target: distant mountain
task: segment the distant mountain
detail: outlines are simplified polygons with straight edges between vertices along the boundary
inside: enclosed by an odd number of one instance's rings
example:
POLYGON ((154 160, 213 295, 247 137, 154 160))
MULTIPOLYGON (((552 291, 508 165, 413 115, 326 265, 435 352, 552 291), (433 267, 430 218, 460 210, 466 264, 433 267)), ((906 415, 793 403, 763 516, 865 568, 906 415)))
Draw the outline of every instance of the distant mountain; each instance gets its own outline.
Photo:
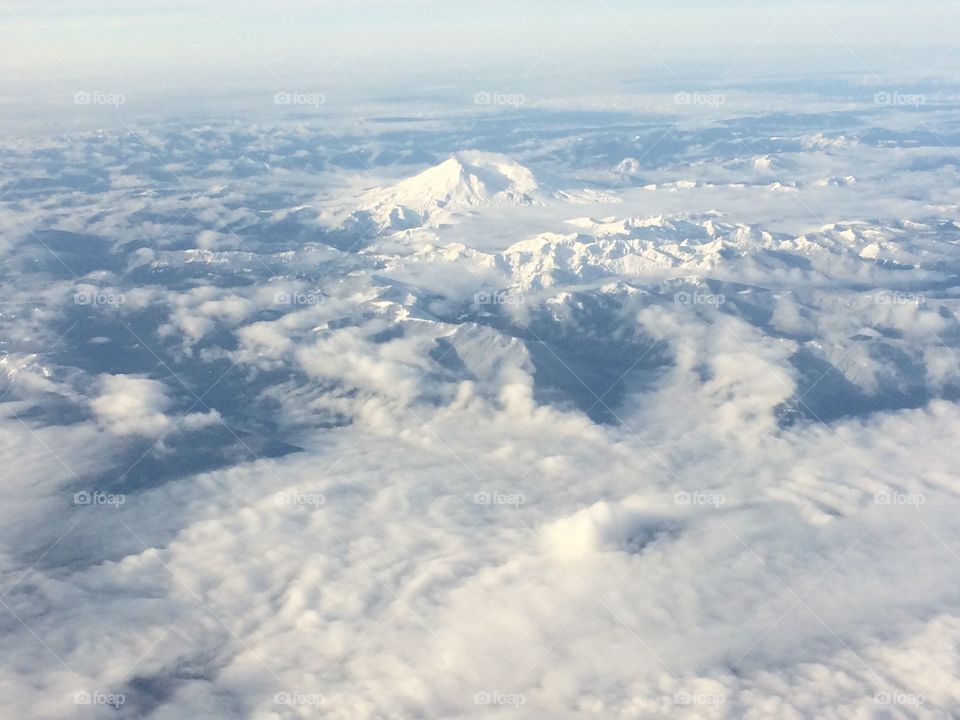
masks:
POLYGON ((453 215, 484 207, 541 204, 553 194, 542 189, 530 170, 503 155, 476 151, 463 151, 455 154, 441 163, 392 186, 368 191, 363 198, 361 207, 353 217, 367 217, 381 227, 399 230, 422 226, 435 226, 448 221, 453 215))

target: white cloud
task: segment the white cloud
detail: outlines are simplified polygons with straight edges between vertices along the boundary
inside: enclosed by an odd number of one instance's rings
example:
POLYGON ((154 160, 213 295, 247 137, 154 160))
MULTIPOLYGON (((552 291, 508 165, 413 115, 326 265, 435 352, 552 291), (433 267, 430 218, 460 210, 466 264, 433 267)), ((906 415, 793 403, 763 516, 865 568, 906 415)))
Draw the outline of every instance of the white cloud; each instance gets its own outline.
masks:
POLYGON ((98 422, 114 435, 139 435, 151 438, 158 438, 175 428, 194 429, 219 422, 219 414, 215 411, 192 413, 176 418, 166 412, 172 405, 167 386, 160 382, 146 378, 123 375, 102 375, 99 379, 99 393, 90 400, 90 406, 98 422))
POLYGON ((98 420, 113 433, 118 435, 137 434, 153 437, 162 435, 172 422, 164 412, 170 404, 166 388, 162 383, 150 379, 119 375, 107 375, 101 377, 99 394, 90 401, 91 408, 98 420))

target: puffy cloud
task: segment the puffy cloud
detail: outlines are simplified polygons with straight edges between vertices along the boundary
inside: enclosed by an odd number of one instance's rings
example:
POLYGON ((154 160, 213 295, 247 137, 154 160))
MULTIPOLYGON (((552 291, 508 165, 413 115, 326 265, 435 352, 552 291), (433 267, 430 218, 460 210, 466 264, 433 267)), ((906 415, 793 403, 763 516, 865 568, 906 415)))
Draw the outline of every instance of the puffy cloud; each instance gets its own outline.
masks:
POLYGON ((219 422, 219 414, 212 410, 206 413, 191 413, 178 418, 171 417, 166 411, 172 406, 167 387, 162 383, 151 379, 126 375, 102 375, 99 380, 99 393, 90 400, 90 406, 97 421, 110 432, 116 435, 139 435, 151 438, 159 438, 174 428, 195 429, 219 422))
POLYGON ((150 379, 119 375, 108 375, 101 378, 99 395, 91 400, 91 408, 99 421, 113 433, 120 435, 139 434, 151 437, 162 435, 172 422, 164 412, 170 404, 165 385, 150 379))

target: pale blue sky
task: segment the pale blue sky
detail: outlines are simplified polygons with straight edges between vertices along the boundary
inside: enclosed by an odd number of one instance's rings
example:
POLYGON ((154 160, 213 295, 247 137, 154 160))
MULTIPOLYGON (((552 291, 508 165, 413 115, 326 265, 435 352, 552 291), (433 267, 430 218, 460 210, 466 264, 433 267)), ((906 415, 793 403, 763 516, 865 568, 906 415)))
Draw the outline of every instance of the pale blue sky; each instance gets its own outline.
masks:
POLYGON ((168 0, 162 3, 133 0, 66 1, 6 0, 0 4, 5 38, 0 51, 0 81, 5 87, 49 81, 86 82, 158 87, 174 84, 268 87, 310 81, 330 87, 422 85, 427 77, 440 86, 477 84, 491 78, 499 80, 631 72, 683 79, 692 75, 789 74, 827 70, 872 73, 883 67, 918 76, 951 72, 957 53, 946 52, 960 35, 960 2, 929 0, 911 5, 885 0, 783 2, 750 0, 732 2, 627 0, 487 0, 483 3, 431 0, 281 0, 269 3, 246 0, 168 0))

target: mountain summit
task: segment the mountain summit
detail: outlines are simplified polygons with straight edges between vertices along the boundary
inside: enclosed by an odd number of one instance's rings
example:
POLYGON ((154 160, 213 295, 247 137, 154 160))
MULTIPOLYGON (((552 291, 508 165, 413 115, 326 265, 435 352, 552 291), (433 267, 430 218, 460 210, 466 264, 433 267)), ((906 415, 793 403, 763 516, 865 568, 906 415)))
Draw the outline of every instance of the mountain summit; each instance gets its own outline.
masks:
POLYGON ((378 224, 398 229, 442 223, 452 215, 481 207, 540 204, 545 196, 531 171, 504 155, 477 151, 464 151, 456 153, 441 163, 390 187, 371 190, 366 194, 361 211, 370 215, 378 224))

